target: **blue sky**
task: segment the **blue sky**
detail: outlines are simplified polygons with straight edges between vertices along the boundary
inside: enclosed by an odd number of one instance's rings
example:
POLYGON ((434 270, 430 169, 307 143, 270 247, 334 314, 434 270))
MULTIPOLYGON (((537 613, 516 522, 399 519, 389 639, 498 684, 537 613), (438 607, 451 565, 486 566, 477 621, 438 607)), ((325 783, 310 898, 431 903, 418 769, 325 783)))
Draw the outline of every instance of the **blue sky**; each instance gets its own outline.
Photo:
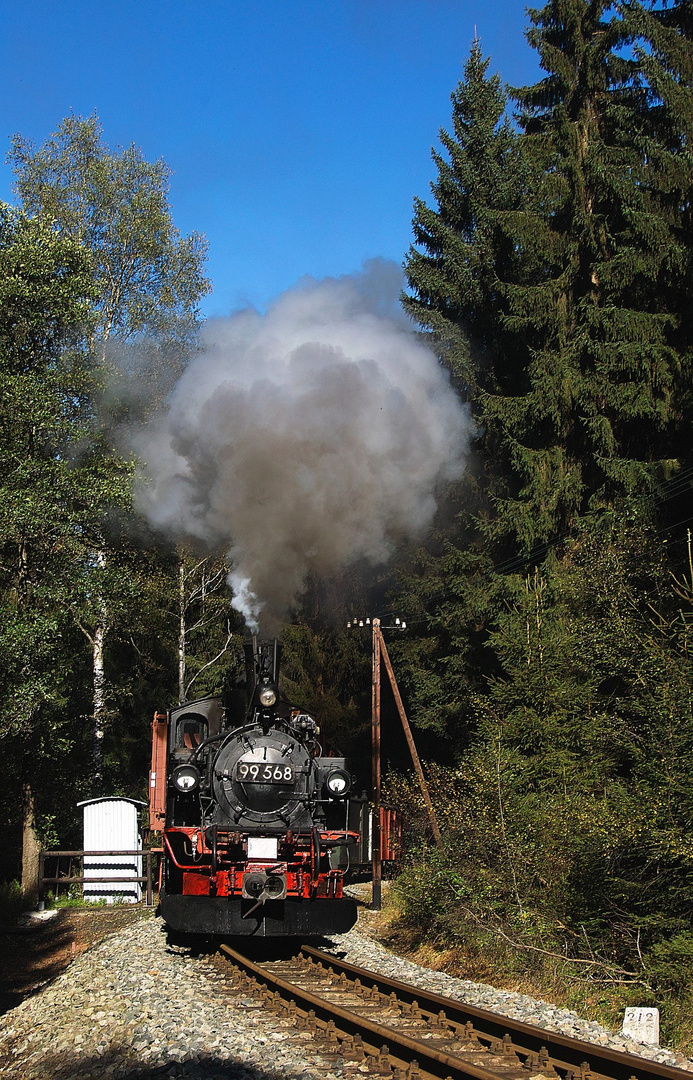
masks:
POLYGON ((70 111, 84 115, 98 112, 109 145, 136 143, 148 159, 163 158, 174 170, 170 196, 175 221, 181 232, 202 231, 209 240, 208 272, 215 290, 204 302, 205 315, 221 315, 248 304, 263 308, 271 298, 307 273, 317 277, 353 272, 368 258, 380 256, 400 261, 410 242, 413 196, 426 196, 433 171, 429 153, 441 126, 450 126, 450 93, 459 78, 476 28, 493 69, 509 84, 521 85, 538 77, 536 57, 524 40, 525 8, 518 0, 84 0, 0 0, 0 198, 12 202, 12 171, 3 158, 15 131, 40 144, 70 111))

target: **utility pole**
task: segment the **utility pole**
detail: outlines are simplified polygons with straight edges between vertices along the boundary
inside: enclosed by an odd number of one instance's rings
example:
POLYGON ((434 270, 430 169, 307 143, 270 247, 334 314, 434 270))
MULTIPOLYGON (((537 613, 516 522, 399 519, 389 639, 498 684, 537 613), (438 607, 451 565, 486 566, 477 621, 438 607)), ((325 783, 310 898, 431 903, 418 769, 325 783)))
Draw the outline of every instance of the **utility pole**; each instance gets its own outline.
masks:
MULTIPOLYGON (((371 720, 372 742, 372 780, 373 808, 371 824, 372 876, 372 910, 380 910, 382 898, 381 792, 381 657, 385 664, 403 729, 437 846, 441 847, 442 839, 426 780, 414 741, 388 651, 382 634, 381 621, 378 617, 372 619, 372 712, 371 720)), ((393 629, 404 630, 407 624, 396 618, 393 629)), ((353 627, 364 627, 364 621, 353 619, 353 627)), ((351 630, 352 624, 349 620, 346 628, 351 630)), ((365 624, 369 625, 371 620, 366 617, 365 624)))
POLYGON ((372 652, 372 773, 373 809, 371 833, 372 849, 372 909, 379 911, 381 907, 381 892, 382 872, 380 815, 381 803, 381 737, 380 714, 381 693, 380 670, 380 647, 381 639, 379 619, 373 618, 372 652))

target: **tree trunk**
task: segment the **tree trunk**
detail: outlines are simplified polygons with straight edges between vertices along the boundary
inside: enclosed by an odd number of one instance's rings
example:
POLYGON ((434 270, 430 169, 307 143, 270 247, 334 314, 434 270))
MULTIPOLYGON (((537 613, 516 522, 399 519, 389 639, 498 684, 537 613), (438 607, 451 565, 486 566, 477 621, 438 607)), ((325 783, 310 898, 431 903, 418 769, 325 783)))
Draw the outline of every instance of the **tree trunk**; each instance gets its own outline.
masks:
POLYGON ((93 778, 94 794, 99 793, 103 780, 103 745, 106 715, 105 684, 104 655, 104 644, 106 629, 104 625, 98 625, 94 632, 92 653, 93 661, 93 727, 92 731, 93 739, 92 749, 93 759, 93 778))
POLYGON ((38 878, 40 845, 37 836, 35 822, 35 808, 33 791, 29 782, 25 781, 23 785, 22 845, 22 872, 21 887, 25 898, 34 902, 38 895, 38 878))
MULTIPOLYGON (((98 795, 102 793, 104 757, 103 751, 107 709, 106 704, 105 670, 104 661, 104 645, 108 627, 108 611, 104 598, 99 596, 97 621, 91 641, 92 645, 93 711, 92 742, 93 784, 93 794, 98 795)), ((106 567, 106 555, 103 548, 94 553, 96 565, 102 570, 106 567)))
MULTIPOLYGON (((33 903, 38 899, 38 879, 40 846, 37 835, 35 823, 35 807, 33 791, 30 781, 24 780, 22 786, 22 855, 21 886, 24 897, 33 903)), ((20 608, 24 609, 28 601, 29 567, 27 546, 23 537, 18 546, 18 592, 20 608)), ((27 772, 28 762, 25 758, 21 772, 27 772)))

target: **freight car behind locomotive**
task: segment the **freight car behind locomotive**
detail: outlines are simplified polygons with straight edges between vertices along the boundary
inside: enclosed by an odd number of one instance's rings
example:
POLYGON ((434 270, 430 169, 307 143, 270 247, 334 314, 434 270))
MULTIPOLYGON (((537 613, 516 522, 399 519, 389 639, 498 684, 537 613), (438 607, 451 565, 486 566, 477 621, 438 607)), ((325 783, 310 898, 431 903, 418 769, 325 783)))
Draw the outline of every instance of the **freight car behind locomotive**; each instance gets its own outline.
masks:
POLYGON ((329 854, 359 840, 357 833, 349 829, 349 796, 352 778, 344 758, 323 755, 315 718, 279 698, 279 643, 254 641, 246 646, 247 706, 239 708, 239 691, 186 703, 154 717, 150 782, 150 826, 163 834, 162 880, 160 884, 160 912, 172 937, 325 935, 346 932, 356 921, 356 902, 343 895, 343 871, 329 854))

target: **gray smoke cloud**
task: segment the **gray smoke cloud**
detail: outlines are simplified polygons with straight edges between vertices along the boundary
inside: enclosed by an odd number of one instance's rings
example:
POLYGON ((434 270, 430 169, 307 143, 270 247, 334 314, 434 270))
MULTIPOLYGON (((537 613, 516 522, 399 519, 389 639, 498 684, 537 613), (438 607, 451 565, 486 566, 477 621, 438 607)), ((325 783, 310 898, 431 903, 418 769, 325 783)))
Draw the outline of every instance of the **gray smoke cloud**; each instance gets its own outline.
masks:
POLYGON ((164 412, 135 439, 144 466, 137 500, 151 523, 178 538, 190 538, 215 548, 225 545, 233 568, 229 578, 234 604, 252 630, 274 631, 302 592, 308 572, 329 575, 362 558, 373 564, 386 562, 400 541, 422 535, 431 523, 441 486, 459 477, 464 468, 472 425, 469 413, 452 390, 448 376, 431 351, 412 333, 396 305, 402 276, 395 264, 370 262, 360 274, 317 281, 308 278, 279 297, 263 315, 251 309, 205 324, 200 350, 177 383, 164 412))

